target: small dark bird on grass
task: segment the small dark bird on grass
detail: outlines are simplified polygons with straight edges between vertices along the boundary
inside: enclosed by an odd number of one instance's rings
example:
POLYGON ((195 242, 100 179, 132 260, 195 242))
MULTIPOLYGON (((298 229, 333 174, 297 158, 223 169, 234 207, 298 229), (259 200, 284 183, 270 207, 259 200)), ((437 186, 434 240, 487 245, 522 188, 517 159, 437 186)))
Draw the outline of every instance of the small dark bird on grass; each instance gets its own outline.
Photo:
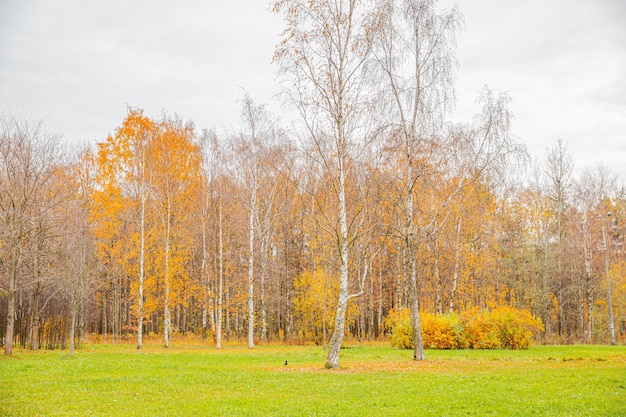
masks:
POLYGON ((286 359, 284 363, 285 366, 288 365, 288 361, 286 359))

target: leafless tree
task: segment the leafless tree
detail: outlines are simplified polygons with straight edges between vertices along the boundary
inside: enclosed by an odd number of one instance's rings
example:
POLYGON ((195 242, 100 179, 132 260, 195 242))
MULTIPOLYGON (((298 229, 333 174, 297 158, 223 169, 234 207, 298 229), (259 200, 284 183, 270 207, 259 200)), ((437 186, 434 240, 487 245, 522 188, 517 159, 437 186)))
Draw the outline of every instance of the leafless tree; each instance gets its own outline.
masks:
POLYGON ((89 213, 94 185, 94 161, 90 152, 85 150, 78 157, 76 162, 68 165, 65 174, 62 178, 63 196, 64 204, 58 208, 56 216, 57 220, 63 227, 63 233, 58 236, 56 254, 58 266, 57 271, 59 278, 58 283, 60 292, 64 295, 69 305, 71 319, 70 330, 70 356, 74 355, 78 314, 93 292, 95 279, 94 268, 94 240, 90 229, 89 218, 89 213))
POLYGON ((4 355, 11 355, 13 345, 16 308, 16 295, 24 280, 23 272, 27 253, 37 238, 37 233, 42 231, 37 228, 38 220, 43 216, 47 216, 56 202, 56 193, 48 189, 53 186, 54 168, 60 154, 59 137, 45 131, 41 122, 35 123, 10 115, 5 115, 0 118, 0 220, 2 224, 1 239, 3 243, 0 254, 0 263, 3 275, 8 279, 8 287, 6 291, 8 298, 7 324, 4 345, 4 355))
POLYGON ((555 218, 554 230, 552 235, 556 242, 556 256, 554 268, 554 277, 552 281, 552 289, 557 299, 558 303, 557 318, 559 336, 562 336, 564 331, 564 298, 568 279, 564 270, 565 244, 565 239, 566 227, 564 226, 566 209, 570 201, 572 189, 573 159, 562 140, 559 140, 556 146, 548 150, 545 164, 544 173, 547 179, 547 185, 555 218))

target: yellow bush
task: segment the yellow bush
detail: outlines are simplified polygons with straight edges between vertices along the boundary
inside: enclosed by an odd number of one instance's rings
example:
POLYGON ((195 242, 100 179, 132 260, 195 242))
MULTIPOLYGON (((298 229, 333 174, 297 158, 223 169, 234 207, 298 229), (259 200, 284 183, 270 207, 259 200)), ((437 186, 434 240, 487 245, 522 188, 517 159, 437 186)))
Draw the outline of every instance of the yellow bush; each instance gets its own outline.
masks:
POLYGON ((428 313, 420 313, 421 327, 424 347, 434 349, 452 349, 457 348, 457 341, 455 335, 455 329, 458 319, 454 314, 446 315, 436 315, 428 313))
POLYGON ((462 317, 463 333, 467 348, 476 349, 496 349, 502 347, 500 339, 491 318, 491 312, 484 310, 473 309, 464 313, 462 317))
POLYGON ((532 341, 533 333, 543 331, 544 327, 540 319, 534 316, 527 310, 521 310, 511 307, 497 307, 491 313, 491 318, 497 331, 502 347, 513 349, 525 349, 529 347, 532 341))
POLYGON ((383 325, 384 323, 385 333, 390 334, 390 338, 392 346, 402 349, 412 349, 413 347, 411 322, 410 317, 410 309, 404 309, 399 311, 395 311, 392 309, 384 320, 383 325))
MULTIPOLYGON (((539 319, 531 314, 529 310, 521 310, 511 307, 498 307, 490 311, 486 310, 472 309, 467 311, 460 317, 455 314, 437 315, 426 313, 420 313, 421 328, 424 347, 436 349, 453 349, 457 348, 488 349, 506 348, 511 349, 524 349, 530 346, 534 334, 543 331, 543 325, 539 319)), ((384 321, 385 330, 390 336, 392 346, 404 349, 413 349, 412 331, 409 310, 405 309, 397 312, 392 310, 384 321)))

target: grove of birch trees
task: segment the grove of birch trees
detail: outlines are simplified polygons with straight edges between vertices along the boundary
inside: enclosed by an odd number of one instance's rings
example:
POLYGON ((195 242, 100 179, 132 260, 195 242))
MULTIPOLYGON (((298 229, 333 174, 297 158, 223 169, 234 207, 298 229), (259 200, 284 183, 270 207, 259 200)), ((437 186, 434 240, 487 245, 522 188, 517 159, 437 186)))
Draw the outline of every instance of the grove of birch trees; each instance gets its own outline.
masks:
POLYGON ((14 346, 33 349, 77 348, 85 340, 115 343, 134 340, 140 350, 146 338, 159 339, 165 347, 177 339, 195 337, 220 349, 226 342, 245 342, 249 348, 268 342, 314 343, 328 348, 327 367, 337 367, 342 340, 384 340, 384 319, 393 311, 410 309, 416 361, 424 358, 419 311, 443 314, 510 305, 539 317, 545 328, 541 343, 615 343, 626 331, 626 188, 605 166, 578 167, 561 140, 536 161, 531 161, 521 140, 515 137, 508 96, 486 88, 479 93, 480 113, 462 125, 447 120, 454 103, 455 39, 462 34, 463 17, 458 9, 439 10, 436 0, 278 0, 272 8, 286 23, 273 57, 279 71, 279 90, 296 117, 287 124, 244 92, 241 101, 241 129, 229 131, 197 130, 193 123, 167 113, 154 117, 132 106, 111 135, 83 149, 69 149, 41 123, 6 114, 0 120, 0 329, 5 355, 10 355, 14 346))

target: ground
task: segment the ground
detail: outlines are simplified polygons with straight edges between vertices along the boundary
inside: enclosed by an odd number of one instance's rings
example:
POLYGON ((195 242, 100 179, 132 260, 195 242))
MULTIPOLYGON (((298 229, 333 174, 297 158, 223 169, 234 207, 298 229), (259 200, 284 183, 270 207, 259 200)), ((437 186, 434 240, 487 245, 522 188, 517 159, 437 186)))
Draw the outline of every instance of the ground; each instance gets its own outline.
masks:
POLYGON ((149 344, 139 353, 132 344, 105 345, 95 344, 87 345, 70 359, 67 351, 45 351, 33 352, 17 349, 12 357, 0 359, 0 416, 185 416, 189 415, 218 416, 463 416, 469 415, 528 416, 626 416, 626 346, 536 346, 526 350, 444 351, 428 350, 425 362, 412 362, 412 351, 398 350, 384 344, 346 346, 341 352, 340 369, 328 371, 323 368, 325 353, 320 347, 271 345, 248 349, 243 346, 228 346, 221 350, 201 345, 176 345, 165 349, 156 344, 149 344))

